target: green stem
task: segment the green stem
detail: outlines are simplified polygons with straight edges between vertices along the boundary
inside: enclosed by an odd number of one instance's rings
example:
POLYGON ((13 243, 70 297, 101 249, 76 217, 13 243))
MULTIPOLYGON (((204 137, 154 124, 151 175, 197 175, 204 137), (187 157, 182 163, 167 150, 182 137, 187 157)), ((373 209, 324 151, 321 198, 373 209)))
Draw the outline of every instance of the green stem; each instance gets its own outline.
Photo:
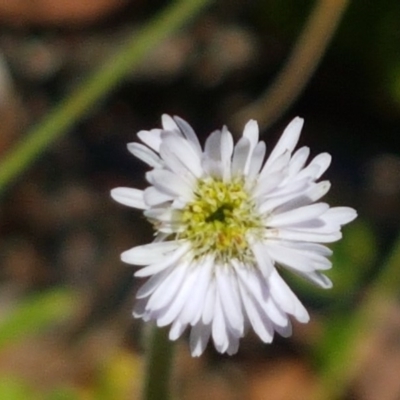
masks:
POLYGON ((154 326, 150 332, 147 365, 145 380, 144 393, 143 400, 171 400, 170 389, 170 379, 172 370, 171 366, 173 357, 173 343, 168 338, 168 331, 165 329, 160 329, 154 326))
POLYGON ((0 164, 0 195, 10 183, 30 166, 32 162, 58 138, 72 127, 81 118, 85 115, 121 81, 127 73, 131 72, 141 63, 148 52, 180 28, 203 9, 212 0, 183 0, 174 2, 151 21, 139 32, 133 34, 126 44, 114 55, 96 72, 92 75, 62 102, 51 111, 40 123, 24 136, 14 149, 3 158, 0 164))
POLYGON ((338 335, 338 340, 327 347, 331 349, 330 354, 326 354, 326 363, 323 370, 318 388, 313 399, 320 400, 330 400, 343 398, 349 384, 354 378, 359 370, 363 360, 359 345, 364 343, 373 332, 373 329, 379 321, 382 311, 382 307, 394 301, 400 290, 400 237, 399 237, 387 261, 383 266, 381 273, 370 288, 365 297, 363 302, 360 306, 355 314, 349 316, 347 323, 341 325, 344 330, 345 335, 338 335))
POLYGON ((272 84, 260 98, 234 115, 229 125, 240 131, 245 123, 252 118, 257 120, 260 126, 265 129, 277 120, 299 96, 309 81, 320 62, 334 34, 350 0, 320 0, 315 3, 314 8, 300 35, 286 63, 272 84))

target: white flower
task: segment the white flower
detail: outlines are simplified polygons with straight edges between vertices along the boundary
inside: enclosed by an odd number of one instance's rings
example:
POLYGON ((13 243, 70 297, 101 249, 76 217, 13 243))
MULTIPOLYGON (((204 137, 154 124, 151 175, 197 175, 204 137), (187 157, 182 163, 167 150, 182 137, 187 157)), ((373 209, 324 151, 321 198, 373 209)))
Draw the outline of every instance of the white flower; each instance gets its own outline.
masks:
POLYGON ((232 136, 226 127, 210 134, 203 151, 194 130, 181 118, 162 115, 162 128, 139 132, 138 136, 144 144, 128 143, 128 150, 153 168, 145 176, 150 185, 147 189, 119 188, 112 190, 111 195, 118 202, 144 211, 144 215, 153 223, 156 233, 153 243, 132 248, 121 255, 122 261, 144 267, 136 272, 135 276, 148 279, 138 291, 134 316, 146 321, 153 320, 161 327, 171 324, 169 336, 174 341, 190 326, 190 346, 193 357, 202 354, 210 338, 219 352, 233 354, 237 352, 240 339, 251 326, 264 343, 272 342, 275 331, 284 336, 291 335, 290 315, 303 324, 308 322, 310 315, 279 274, 278 267, 283 267, 324 288, 331 288, 331 281, 319 271, 329 269, 331 250, 319 243, 333 242, 341 238, 341 226, 356 218, 356 211, 347 207, 330 207, 326 203, 316 202, 328 192, 331 184, 327 181, 316 182, 329 166, 332 157, 326 153, 320 154, 306 165, 310 149, 304 146, 293 153, 298 141, 303 123, 302 118, 295 118, 288 126, 264 163, 266 144, 260 141, 257 122, 252 120, 246 124, 242 137, 235 146, 232 136))

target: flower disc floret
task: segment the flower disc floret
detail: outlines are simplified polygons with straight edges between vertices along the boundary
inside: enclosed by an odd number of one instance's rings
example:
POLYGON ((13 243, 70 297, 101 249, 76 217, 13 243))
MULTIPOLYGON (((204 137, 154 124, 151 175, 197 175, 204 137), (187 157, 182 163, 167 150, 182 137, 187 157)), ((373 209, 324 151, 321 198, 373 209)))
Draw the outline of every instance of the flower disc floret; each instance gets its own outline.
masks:
POLYGON ((244 178, 238 178, 228 182, 211 177, 198 181, 194 194, 195 200, 187 204, 182 211, 181 218, 182 232, 178 234, 178 239, 184 239, 190 242, 196 259, 213 253, 216 262, 227 263, 233 258, 243 262, 254 262, 254 257, 252 253, 249 241, 261 238, 263 226, 262 219, 256 209, 255 203, 244 188, 244 178))

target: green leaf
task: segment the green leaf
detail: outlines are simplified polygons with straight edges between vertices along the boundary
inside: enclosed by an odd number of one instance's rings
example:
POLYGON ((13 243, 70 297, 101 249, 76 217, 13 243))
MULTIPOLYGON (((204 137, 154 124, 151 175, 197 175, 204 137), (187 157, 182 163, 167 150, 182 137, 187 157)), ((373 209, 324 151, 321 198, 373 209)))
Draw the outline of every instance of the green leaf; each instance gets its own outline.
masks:
POLYGON ((71 388, 64 387, 62 388, 58 388, 46 395, 45 400, 80 400, 80 396, 75 392, 77 391, 71 388))
POLYGON ((76 304, 76 299, 73 292, 65 289, 56 288, 52 290, 29 296, 16 305, 11 311, 0 320, 0 349, 8 344, 25 336, 32 335, 45 329, 50 325, 64 320, 70 316, 75 308, 76 304))
POLYGON ((0 380, 0 399, 9 400, 38 400, 39 398, 33 393, 31 388, 19 379, 8 377, 2 377, 0 380))

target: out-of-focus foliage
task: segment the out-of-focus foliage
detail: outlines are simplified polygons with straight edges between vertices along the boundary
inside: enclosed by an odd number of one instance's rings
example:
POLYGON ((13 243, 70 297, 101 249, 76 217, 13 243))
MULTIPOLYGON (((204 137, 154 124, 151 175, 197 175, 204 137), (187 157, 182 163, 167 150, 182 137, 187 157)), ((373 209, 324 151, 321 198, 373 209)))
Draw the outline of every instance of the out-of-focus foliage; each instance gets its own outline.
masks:
POLYGON ((31 398, 34 400, 38 399, 38 396, 34 394, 29 386, 19 379, 3 377, 0 381, 0 394, 1 398, 12 400, 21 400, 31 398))
POLYGON ((62 322, 71 317, 72 313, 76 308, 77 300, 71 291, 59 289, 49 291, 30 296, 23 300, 18 304, 13 305, 0 319, 0 350, 10 343, 20 339, 27 335, 31 335, 39 333, 49 326, 62 322))
MULTIPOLYGON (((395 108, 399 114, 400 100, 400 54, 399 50, 400 32, 398 28, 398 22, 400 18, 400 3, 393 0, 376 1, 368 0, 364 1, 350 1, 341 25, 328 52, 327 61, 337 65, 342 64, 335 79, 337 90, 345 89, 344 85, 348 84, 358 90, 351 91, 347 95, 354 96, 364 101, 363 107, 368 107, 370 112, 382 113, 385 117, 392 116, 395 108)), ((294 41, 306 18, 316 1, 304 1, 300 2, 293 0, 283 1, 274 0, 265 2, 258 2, 258 12, 256 18, 259 22, 260 28, 269 33, 278 32, 289 44, 294 41)), ((331 91, 336 88, 331 86, 331 91)))

